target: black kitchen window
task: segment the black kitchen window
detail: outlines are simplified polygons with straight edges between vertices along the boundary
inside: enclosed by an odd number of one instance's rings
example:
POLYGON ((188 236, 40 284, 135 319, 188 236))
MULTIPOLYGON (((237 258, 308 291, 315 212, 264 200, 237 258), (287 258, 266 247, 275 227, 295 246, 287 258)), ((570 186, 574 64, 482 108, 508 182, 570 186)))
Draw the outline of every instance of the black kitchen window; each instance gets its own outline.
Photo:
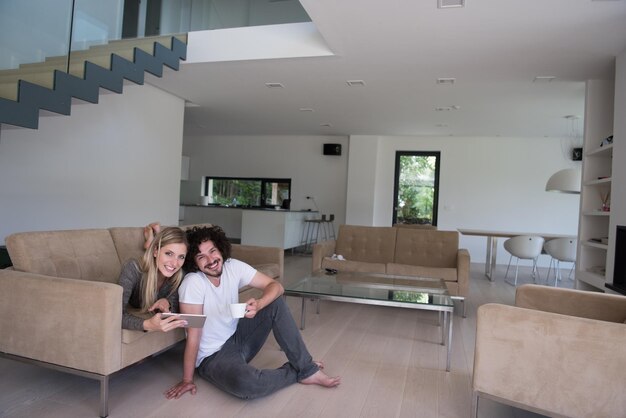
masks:
POLYGON ((204 186, 204 195, 209 197, 209 204, 217 206, 232 207, 255 208, 272 208, 278 206, 283 207, 288 205, 291 193, 291 179, 269 178, 216 177, 206 176, 204 186))

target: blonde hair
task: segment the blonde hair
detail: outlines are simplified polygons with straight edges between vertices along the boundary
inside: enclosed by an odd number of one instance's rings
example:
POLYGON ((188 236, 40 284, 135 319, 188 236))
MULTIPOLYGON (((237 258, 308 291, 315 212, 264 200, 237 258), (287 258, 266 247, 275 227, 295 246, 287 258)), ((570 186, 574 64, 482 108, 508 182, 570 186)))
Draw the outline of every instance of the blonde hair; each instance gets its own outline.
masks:
MULTIPOLYGON (((143 274, 141 285, 142 305, 141 312, 147 312, 150 307, 156 302, 158 293, 158 276, 159 272, 157 264, 157 257, 159 257, 161 248, 170 244, 183 244, 188 247, 186 233, 181 229, 177 227, 165 227, 156 235, 145 252, 140 263, 143 274), (157 256, 154 255, 156 251, 157 256)), ((168 297, 177 290, 182 280, 184 274, 181 267, 171 278, 167 279, 171 284, 171 289, 168 297)))

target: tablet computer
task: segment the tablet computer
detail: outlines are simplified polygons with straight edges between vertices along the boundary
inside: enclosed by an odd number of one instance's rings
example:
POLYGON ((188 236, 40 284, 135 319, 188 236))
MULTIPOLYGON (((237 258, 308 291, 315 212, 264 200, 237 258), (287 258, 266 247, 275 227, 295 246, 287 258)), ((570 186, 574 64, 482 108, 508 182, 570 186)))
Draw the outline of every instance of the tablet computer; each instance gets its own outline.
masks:
POLYGON ((204 324, 206 319, 206 315, 196 314, 169 313, 162 313, 162 318, 166 318, 171 316, 175 316, 179 318, 187 321, 188 323, 187 327, 198 328, 202 328, 204 324))

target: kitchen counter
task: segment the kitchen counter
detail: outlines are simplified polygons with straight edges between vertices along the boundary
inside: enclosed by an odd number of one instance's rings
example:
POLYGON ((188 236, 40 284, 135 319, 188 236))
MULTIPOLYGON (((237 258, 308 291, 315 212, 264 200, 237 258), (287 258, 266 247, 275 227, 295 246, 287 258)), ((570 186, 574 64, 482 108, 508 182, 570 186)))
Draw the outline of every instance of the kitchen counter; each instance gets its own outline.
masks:
POLYGON ((295 248, 302 245, 302 239, 305 219, 315 218, 319 216, 317 211, 297 211, 277 209, 261 210, 242 210, 241 239, 241 243, 247 245, 256 245, 278 247, 285 249, 295 248))
POLYGON ((229 238, 240 239, 242 244, 280 247, 284 249, 298 247, 300 243, 305 219, 319 217, 318 211, 309 210, 292 210, 268 208, 251 208, 219 206, 215 205, 181 204, 180 209, 181 216, 179 221, 180 225, 186 225, 204 223, 210 223, 222 227, 229 238))
POLYGON ((202 208, 225 209, 231 209, 257 211, 283 212, 295 212, 299 213, 303 212, 308 213, 316 213, 318 212, 309 209, 295 210, 278 208, 280 209, 272 208, 255 208, 239 206, 228 206, 212 205, 190 204, 180 204, 180 206, 185 207, 198 207, 202 208))

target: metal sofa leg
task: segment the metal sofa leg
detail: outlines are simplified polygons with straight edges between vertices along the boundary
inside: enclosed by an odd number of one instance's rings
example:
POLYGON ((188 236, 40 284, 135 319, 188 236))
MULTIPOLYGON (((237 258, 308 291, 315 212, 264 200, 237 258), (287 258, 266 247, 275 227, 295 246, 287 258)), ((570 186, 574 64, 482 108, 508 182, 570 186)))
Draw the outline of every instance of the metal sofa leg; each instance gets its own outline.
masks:
POLYGON ((472 396, 472 400, 471 417, 474 418, 478 418, 478 393, 476 392, 474 392, 472 396))
POLYGON ((108 406, 109 384, 109 376, 102 376, 100 379, 100 418, 104 418, 108 416, 108 406))
POLYGON ((462 305, 462 314, 463 318, 466 318, 466 298, 462 296, 452 296, 450 297, 454 300, 458 300, 462 305))

